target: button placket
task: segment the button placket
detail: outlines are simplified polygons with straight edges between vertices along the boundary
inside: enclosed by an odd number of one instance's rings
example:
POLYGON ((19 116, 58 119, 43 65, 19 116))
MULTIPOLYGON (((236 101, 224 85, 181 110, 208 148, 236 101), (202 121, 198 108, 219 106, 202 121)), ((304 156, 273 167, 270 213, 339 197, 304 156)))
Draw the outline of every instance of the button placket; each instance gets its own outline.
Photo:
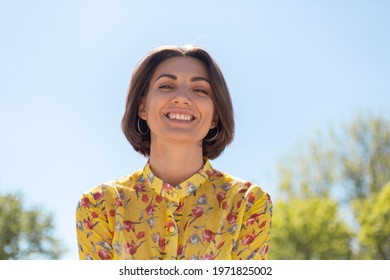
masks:
POLYGON ((165 226, 165 234, 168 241, 169 239, 169 258, 171 258, 175 259, 177 254, 179 244, 178 243, 178 224, 176 221, 176 217, 175 213, 179 206, 180 198, 180 194, 175 190, 170 190, 170 191, 166 193, 169 203, 167 209, 167 222, 165 226))
POLYGON ((186 246, 182 230, 181 229, 181 222, 188 224, 187 217, 183 216, 183 201, 189 196, 197 196, 197 192, 202 183, 207 180, 211 173, 212 169, 208 161, 205 161, 205 164, 202 170, 200 170, 190 178, 179 185, 173 186, 161 180, 152 173, 149 165, 146 165, 144 169, 144 177, 149 183, 152 189, 157 193, 158 201, 165 204, 165 218, 160 232, 160 238, 159 243, 166 249, 165 254, 160 258, 169 259, 175 259, 184 257, 183 253, 186 246), (167 247, 162 243, 166 243, 167 247))

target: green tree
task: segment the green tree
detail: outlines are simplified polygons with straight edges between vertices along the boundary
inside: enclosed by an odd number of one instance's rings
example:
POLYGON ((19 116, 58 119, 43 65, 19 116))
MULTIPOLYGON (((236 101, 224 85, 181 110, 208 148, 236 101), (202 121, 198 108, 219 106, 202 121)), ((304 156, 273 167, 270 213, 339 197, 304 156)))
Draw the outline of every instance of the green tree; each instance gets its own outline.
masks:
POLYGON ((380 193, 371 195, 368 199, 361 201, 357 201, 354 205, 355 212, 361 228, 359 232, 358 239, 360 245, 360 257, 364 259, 390 259, 390 182, 383 189, 380 193))
POLYGON ((353 232, 343 220, 339 216, 337 203, 329 199, 323 199, 316 197, 312 198, 294 198, 288 201, 284 201, 280 200, 275 203, 271 236, 271 242, 270 259, 290 259, 294 260, 299 259, 352 259, 351 243, 353 236, 353 232))
POLYGON ((0 194, 0 259, 59 259, 64 251, 58 240, 53 237, 53 222, 51 216, 38 209, 24 209, 22 200, 20 195, 9 194, 3 195, 0 194))
MULTIPOLYGON (((390 237, 388 219, 389 204, 388 191, 384 187, 390 180, 390 121, 385 118, 366 114, 357 116, 353 122, 337 129, 331 129, 325 134, 318 132, 315 139, 307 144, 303 143, 295 149, 293 154, 284 159, 280 166, 280 181, 279 186, 282 202, 275 204, 273 228, 272 233, 271 254, 276 258, 340 258, 345 259, 351 256, 355 258, 382 259, 389 259, 390 237), (352 256, 350 239, 351 235, 345 235, 337 241, 345 254, 331 256, 323 253, 324 240, 330 241, 335 236, 332 232, 324 228, 320 235, 316 237, 318 223, 324 223, 321 217, 314 217, 308 209, 307 214, 303 215, 304 211, 299 209, 301 215, 294 216, 298 223, 306 225, 305 231, 301 231, 299 226, 289 226, 282 220, 299 211, 294 209, 299 205, 310 204, 318 198, 337 203, 339 209, 343 209, 344 219, 355 232, 354 248, 352 256), (282 251, 287 242, 292 243, 295 249, 291 249, 291 253, 282 251), (291 231, 296 231, 304 237, 304 243, 291 231), (285 215, 281 219, 279 215, 285 215)), ((345 233, 349 231, 345 224, 338 229, 345 233)), ((328 220, 330 228, 332 222, 328 220)), ((341 225, 341 220, 337 218, 341 225)))
POLYGON ((280 165, 281 189, 286 197, 299 193, 303 197, 309 197, 315 195, 326 197, 336 194, 341 201, 348 203, 357 198, 365 198, 379 191, 390 179, 390 122, 384 118, 367 115, 359 115, 351 124, 337 129, 331 128, 325 135, 319 131, 315 140, 297 147, 294 154, 288 156, 280 165))

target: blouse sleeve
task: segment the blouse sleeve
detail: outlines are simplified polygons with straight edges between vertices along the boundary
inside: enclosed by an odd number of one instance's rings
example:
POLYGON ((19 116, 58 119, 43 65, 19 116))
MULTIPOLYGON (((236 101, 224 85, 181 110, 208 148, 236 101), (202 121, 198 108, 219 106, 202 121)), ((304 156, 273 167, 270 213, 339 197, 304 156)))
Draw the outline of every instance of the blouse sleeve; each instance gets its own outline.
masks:
POLYGON ((94 260, 109 259, 113 259, 112 237, 107 216, 107 211, 105 201, 104 193, 99 187, 90 192, 83 195, 79 201, 76 209, 77 237, 79 256, 80 259, 94 260))
POLYGON ((258 186, 252 185, 246 193, 245 197, 246 207, 238 240, 236 240, 235 247, 232 253, 232 259, 255 260, 263 260, 267 259, 268 252, 269 248, 272 213, 272 203, 269 195, 258 186))

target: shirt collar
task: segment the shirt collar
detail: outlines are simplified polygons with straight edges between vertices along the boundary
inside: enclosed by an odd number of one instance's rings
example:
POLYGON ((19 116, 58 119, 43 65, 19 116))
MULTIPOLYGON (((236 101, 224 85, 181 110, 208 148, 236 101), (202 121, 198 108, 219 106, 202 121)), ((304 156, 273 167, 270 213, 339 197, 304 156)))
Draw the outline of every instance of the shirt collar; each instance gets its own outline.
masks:
POLYGON ((208 159, 204 158, 205 163, 201 169, 189 178, 175 187, 163 181, 152 173, 150 166, 149 161, 145 166, 143 170, 143 176, 151 188, 156 192, 163 197, 170 198, 174 200, 179 200, 184 197, 195 194, 198 188, 207 180, 208 180, 212 173, 212 167, 208 159))

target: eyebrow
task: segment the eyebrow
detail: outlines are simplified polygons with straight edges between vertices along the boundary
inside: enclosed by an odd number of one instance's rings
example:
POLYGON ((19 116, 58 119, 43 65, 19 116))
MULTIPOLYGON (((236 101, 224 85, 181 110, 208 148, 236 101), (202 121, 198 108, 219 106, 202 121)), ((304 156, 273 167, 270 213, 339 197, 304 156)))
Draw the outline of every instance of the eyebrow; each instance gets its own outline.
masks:
MULTIPOLYGON (((212 83, 207 78, 199 76, 200 77, 196 76, 196 77, 192 77, 190 80, 193 82, 198 81, 205 81, 210 84, 212 83)), ((165 77, 175 80, 177 80, 177 77, 175 75, 169 74, 161 74, 156 80, 156 81, 160 79, 161 78, 165 77)))

